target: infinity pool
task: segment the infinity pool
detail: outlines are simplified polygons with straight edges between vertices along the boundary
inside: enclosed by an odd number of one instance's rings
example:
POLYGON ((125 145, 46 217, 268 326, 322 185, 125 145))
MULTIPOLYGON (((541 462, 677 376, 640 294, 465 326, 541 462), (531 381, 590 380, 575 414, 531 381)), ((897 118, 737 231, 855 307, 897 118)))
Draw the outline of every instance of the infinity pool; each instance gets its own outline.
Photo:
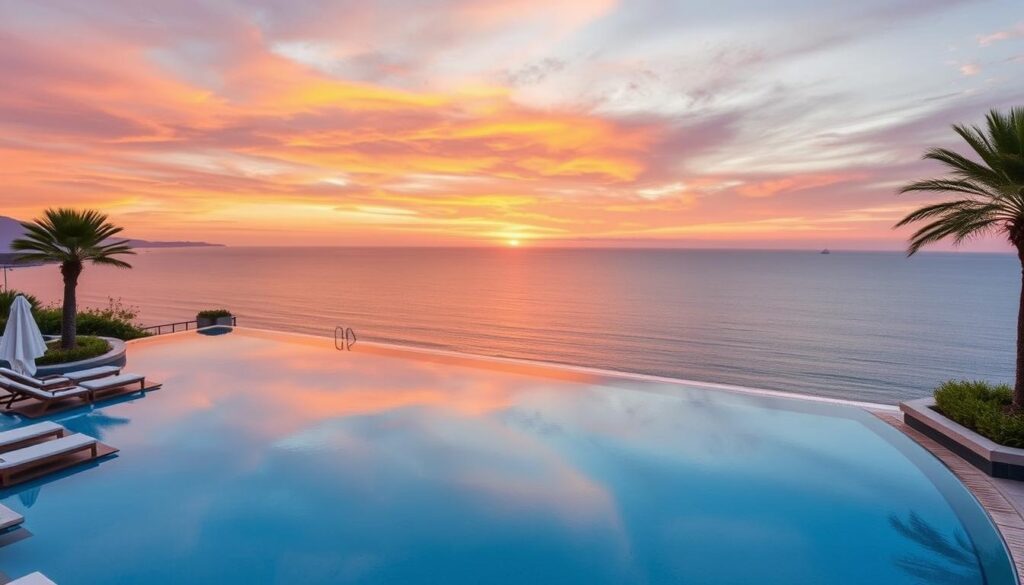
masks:
MULTIPOLYGON (((332 340, 237 329, 225 335, 177 334, 130 344, 128 367, 165 385, 144 397, 52 417, 73 430, 90 434, 122 450, 114 459, 0 493, 0 502, 26 516, 25 529, 0 537, 0 570, 13 578, 39 569, 61 585, 133 583, 600 584, 1015 584, 1003 543, 977 502, 937 460, 873 415, 854 407, 570 371, 360 345, 350 352, 335 351, 332 340)), ((0 416, 0 429, 24 424, 9 416, 0 416)))

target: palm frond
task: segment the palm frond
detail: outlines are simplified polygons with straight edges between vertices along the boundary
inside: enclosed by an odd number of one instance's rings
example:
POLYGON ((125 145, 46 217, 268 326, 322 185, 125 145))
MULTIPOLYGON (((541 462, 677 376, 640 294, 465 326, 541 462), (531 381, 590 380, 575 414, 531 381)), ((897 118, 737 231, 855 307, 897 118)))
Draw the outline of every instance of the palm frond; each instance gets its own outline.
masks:
MULTIPOLYGON (((993 143, 984 133, 980 128, 960 125, 954 125, 953 129, 971 148, 990 167, 994 165, 997 152, 998 152, 993 143)), ((963 160, 968 161, 968 159, 961 157, 963 160)), ((945 151, 958 156, 950 151, 945 151)), ((934 149, 937 150, 945 150, 943 149, 934 149)))
POLYGON ((976 203, 970 200, 957 200, 955 201, 943 202, 923 207, 912 212, 899 221, 895 227, 902 227, 906 225, 936 216, 954 212, 966 206, 976 203))
POLYGON ((87 261, 124 267, 131 267, 126 263, 112 256, 134 254, 127 240, 110 241, 112 237, 120 233, 124 229, 108 222, 106 215, 94 210, 77 210, 65 208, 45 209, 42 217, 32 222, 22 222, 25 234, 11 243, 12 249, 20 253, 17 258, 23 261, 83 262, 87 261))
POLYGON ((1024 187, 1024 155, 1004 154, 1000 154, 1000 165, 1003 170, 1005 175, 1010 183, 1015 184, 1020 187, 1024 187))
POLYGON ((1012 108, 1011 115, 1013 120, 1013 124, 1020 143, 1018 153, 1024 156, 1024 107, 1012 108))
POLYGON ((130 264, 124 261, 114 258, 106 256, 91 258, 91 263, 99 265, 106 265, 120 268, 129 269, 133 267, 130 264))
POLYGON ((940 148, 935 148, 927 151, 923 157, 927 160, 934 160, 947 166, 949 171, 952 176, 960 179, 983 184, 991 188, 998 190, 1004 187, 1007 183, 1006 176, 986 166, 971 160, 951 150, 940 148))
POLYGON ((996 111, 991 111, 986 118, 987 126, 990 137, 990 143, 994 146, 993 150, 993 154, 998 155, 1002 153, 1009 153, 1020 154, 1021 141, 1021 136, 1017 133, 1015 121, 1015 113, 1012 111, 1006 114, 996 111))
POLYGON ((14 263, 44 263, 52 260, 52 256, 48 254, 34 252, 18 253, 14 257, 14 263))
POLYGON ((908 254, 912 255, 926 245, 950 238, 956 246, 969 238, 979 235, 1005 223, 1004 216, 998 213, 999 208, 995 205, 985 205, 970 201, 971 205, 951 205, 942 210, 937 210, 930 214, 924 213, 924 217, 910 218, 922 210, 908 216, 899 225, 904 225, 929 218, 938 218, 926 224, 911 236, 908 254))
POLYGON ((903 193, 918 191, 933 192, 952 192, 970 194, 985 198, 994 198, 998 196, 983 186, 969 180, 959 179, 928 179, 910 183, 902 187, 898 192, 903 193))
POLYGON ((909 238, 908 254, 912 255, 927 245, 947 239, 958 245, 972 238, 997 231, 1018 233, 1016 226, 1024 226, 1024 108, 1015 108, 1006 114, 996 111, 988 113, 984 130, 976 126, 954 125, 953 129, 969 146, 980 162, 948 149, 934 148, 926 151, 925 158, 944 164, 948 174, 944 177, 914 181, 902 187, 899 193, 920 192, 949 193, 959 195, 960 199, 926 205, 902 218, 894 227, 923 223, 909 238))

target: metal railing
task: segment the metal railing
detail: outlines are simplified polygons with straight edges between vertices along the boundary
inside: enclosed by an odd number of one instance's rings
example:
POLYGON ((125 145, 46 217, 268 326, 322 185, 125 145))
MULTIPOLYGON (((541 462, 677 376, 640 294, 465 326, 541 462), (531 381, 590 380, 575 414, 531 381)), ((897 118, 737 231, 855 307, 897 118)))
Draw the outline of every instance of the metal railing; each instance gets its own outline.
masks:
MULTIPOLYGON (((174 333, 180 330, 185 331, 192 329, 198 329, 198 320, 190 320, 144 327, 140 328, 144 331, 150 332, 154 335, 159 335, 167 333, 174 333), (170 330, 164 330, 168 328, 170 330)), ((237 326, 237 317, 231 316, 231 326, 237 326)))

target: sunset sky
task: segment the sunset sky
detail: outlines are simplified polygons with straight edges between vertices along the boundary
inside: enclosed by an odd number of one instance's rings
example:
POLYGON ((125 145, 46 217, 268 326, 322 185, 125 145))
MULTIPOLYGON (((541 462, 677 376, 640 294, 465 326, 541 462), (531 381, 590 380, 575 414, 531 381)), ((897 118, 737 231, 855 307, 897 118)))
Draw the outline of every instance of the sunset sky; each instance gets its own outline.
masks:
POLYGON ((524 245, 589 245, 900 248, 907 233, 890 229, 902 214, 929 197, 894 195, 899 184, 939 170, 919 158, 926 146, 955 146, 949 124, 980 121, 986 110, 1024 104, 1024 3, 1019 0, 722 0, 541 0, 231 1, 81 0, 24 2, 0 0, 0 180, 3 186, 1 214, 28 220, 47 206, 100 207, 135 238, 204 240, 242 245, 501 245, 517 239, 524 245))

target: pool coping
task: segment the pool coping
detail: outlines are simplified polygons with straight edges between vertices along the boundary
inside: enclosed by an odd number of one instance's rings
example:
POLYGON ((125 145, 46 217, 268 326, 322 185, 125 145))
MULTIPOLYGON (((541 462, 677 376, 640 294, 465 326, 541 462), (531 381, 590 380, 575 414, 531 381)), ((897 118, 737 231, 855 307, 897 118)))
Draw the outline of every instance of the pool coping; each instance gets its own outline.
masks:
MULTIPOLYGON (((680 385, 695 388, 730 392, 755 396, 781 398, 854 407, 872 412, 899 413, 899 405, 893 405, 758 388, 628 372, 544 361, 492 356, 391 343, 360 340, 360 345, 412 356, 430 356, 464 361, 467 366, 488 367, 501 366, 538 368, 558 372, 580 374, 616 380, 632 380, 680 385)), ((231 329, 260 333, 291 336, 326 342, 332 342, 330 336, 252 327, 235 326, 231 329)), ((165 338, 196 333, 204 329, 195 329, 126 341, 128 347, 165 338)), ((205 329, 215 329, 222 326, 214 326, 205 329)))
POLYGON ((974 496, 985 511, 1000 534, 1009 553, 1015 570, 1018 584, 1024 572, 1024 487, 1018 486, 1019 482, 991 477, 956 453, 924 433, 906 423, 902 413, 889 413, 873 412, 875 416, 897 429, 928 451, 947 467, 974 496))

